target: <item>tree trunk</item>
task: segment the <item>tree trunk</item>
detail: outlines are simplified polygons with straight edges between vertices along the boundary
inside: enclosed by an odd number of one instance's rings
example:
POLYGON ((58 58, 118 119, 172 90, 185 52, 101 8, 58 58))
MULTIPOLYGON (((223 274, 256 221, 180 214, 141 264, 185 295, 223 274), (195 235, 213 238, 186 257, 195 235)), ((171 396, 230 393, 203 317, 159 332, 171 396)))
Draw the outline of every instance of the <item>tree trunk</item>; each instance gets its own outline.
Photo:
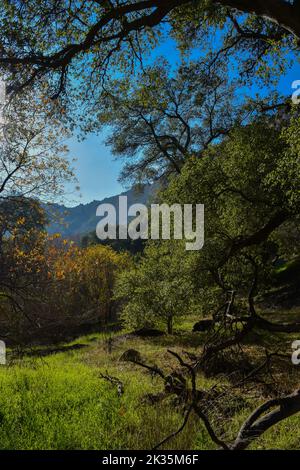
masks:
POLYGON ((167 326, 168 334, 172 335, 173 333, 173 317, 171 316, 172 317, 168 317, 167 324, 167 326))

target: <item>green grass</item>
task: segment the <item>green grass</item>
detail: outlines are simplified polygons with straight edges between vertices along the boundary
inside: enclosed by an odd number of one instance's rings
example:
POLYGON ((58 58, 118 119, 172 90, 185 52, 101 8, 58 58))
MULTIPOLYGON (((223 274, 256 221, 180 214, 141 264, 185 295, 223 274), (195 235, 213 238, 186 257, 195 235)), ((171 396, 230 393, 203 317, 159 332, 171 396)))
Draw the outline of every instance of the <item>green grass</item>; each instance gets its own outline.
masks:
POLYGON ((59 449, 104 448, 110 445, 111 433, 113 429, 117 431, 119 422, 117 397, 108 387, 99 383, 99 379, 84 365, 46 364, 41 364, 33 366, 17 366, 1 373, 0 381, 2 393, 0 398, 1 426, 1 434, 0 445, 2 449, 59 449))
MULTIPOLYGON (((147 341, 135 340, 127 341, 114 348, 112 354, 107 354, 103 335, 98 335, 97 342, 94 336, 81 338, 75 343, 89 346, 84 350, 55 354, 40 358, 24 357, 20 359, 14 359, 11 364, 0 369, 0 449, 118 449, 151 448, 168 433, 180 426, 182 419, 181 410, 175 410, 168 403, 150 406, 143 401, 144 394, 162 391, 162 383, 148 374, 127 363, 119 362, 119 357, 125 349, 143 344, 142 351, 153 362, 160 350, 164 352, 165 346, 151 346, 147 341), (115 387, 100 377, 100 372, 106 373, 107 369, 109 374, 117 376, 124 382, 125 394, 119 398, 115 387)), ((198 428, 192 420, 185 432, 172 442, 171 448, 193 448, 198 428)))
MULTIPOLYGON (((80 344, 86 346, 79 350, 72 350, 43 357, 24 357, 20 359, 12 358, 8 365, 0 367, 0 449, 150 449, 157 443, 180 426, 183 419, 181 408, 168 399, 153 406, 145 401, 145 394, 161 392, 163 385, 159 378, 154 378, 146 371, 132 364, 119 361, 122 352, 130 348, 138 349, 148 363, 156 364, 170 371, 177 366, 176 360, 167 353, 167 347, 180 352, 185 349, 195 353, 204 339, 201 334, 184 332, 181 328, 174 337, 168 336, 150 339, 129 338, 119 333, 113 335, 114 341, 111 353, 107 351, 106 336, 102 334, 87 336, 65 346, 80 344), (115 386, 100 378, 100 372, 118 377, 124 383, 124 394, 119 397, 115 386)), ((275 427, 253 444, 251 448, 298 448, 300 417, 296 416, 275 427)), ((166 449, 208 449, 215 448, 202 424, 193 416, 184 431, 165 445, 166 449)), ((244 418, 257 404, 257 399, 250 398, 246 409, 242 409, 225 425, 226 429, 218 429, 218 420, 213 424, 219 432, 225 432, 229 438, 234 436, 244 418)), ((221 379, 208 379, 199 375, 197 386, 207 388, 221 379)))

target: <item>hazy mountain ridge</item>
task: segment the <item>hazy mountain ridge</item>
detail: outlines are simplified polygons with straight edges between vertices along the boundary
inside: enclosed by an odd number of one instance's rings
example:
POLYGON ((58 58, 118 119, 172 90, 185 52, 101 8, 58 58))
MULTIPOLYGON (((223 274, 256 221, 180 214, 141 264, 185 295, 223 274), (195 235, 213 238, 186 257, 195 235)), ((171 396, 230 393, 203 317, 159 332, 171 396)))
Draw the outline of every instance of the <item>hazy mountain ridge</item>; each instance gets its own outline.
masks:
POLYGON ((100 219, 100 218, 96 216, 96 210, 100 204, 111 204, 116 208, 117 216, 117 225, 118 222, 119 196, 127 196, 128 206, 138 203, 148 205, 153 198, 157 190, 157 185, 145 185, 142 189, 138 190, 134 188, 114 196, 109 197, 102 200, 95 200, 86 204, 81 204, 70 208, 63 205, 51 203, 44 205, 50 223, 47 228, 48 234, 60 233, 67 238, 79 238, 84 235, 96 230, 96 226, 100 219))

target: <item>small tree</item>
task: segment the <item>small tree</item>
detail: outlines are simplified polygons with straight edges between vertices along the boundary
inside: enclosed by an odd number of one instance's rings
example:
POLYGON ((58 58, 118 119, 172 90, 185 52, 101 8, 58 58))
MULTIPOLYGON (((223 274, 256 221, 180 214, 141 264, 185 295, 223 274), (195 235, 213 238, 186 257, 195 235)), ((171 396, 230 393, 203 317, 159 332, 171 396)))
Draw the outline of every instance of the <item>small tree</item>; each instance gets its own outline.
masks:
POLYGON ((174 322, 182 316, 190 313, 193 302, 193 284, 189 273, 191 272, 190 266, 191 258, 188 253, 184 251, 184 244, 173 241, 169 242, 165 241, 160 243, 151 242, 147 245, 144 256, 137 265, 128 271, 124 271, 119 277, 116 288, 116 298, 124 301, 124 306, 122 316, 127 326, 133 328, 158 325, 162 323, 166 325, 168 334, 173 334, 174 322))

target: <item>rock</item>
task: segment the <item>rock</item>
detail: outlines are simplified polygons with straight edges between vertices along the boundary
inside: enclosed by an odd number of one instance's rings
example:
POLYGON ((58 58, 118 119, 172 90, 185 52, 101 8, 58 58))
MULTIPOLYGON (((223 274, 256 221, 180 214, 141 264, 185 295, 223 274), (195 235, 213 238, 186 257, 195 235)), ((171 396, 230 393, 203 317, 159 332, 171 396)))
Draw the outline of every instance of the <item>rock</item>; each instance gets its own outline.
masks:
POLYGON ((132 349, 128 349, 122 354, 119 360, 122 361, 131 361, 136 362, 134 361, 141 362, 142 362, 142 358, 140 353, 136 350, 132 349))
POLYGON ((213 325, 213 320, 211 319, 203 319, 194 324, 193 328, 193 332, 204 332, 209 330, 213 325))

